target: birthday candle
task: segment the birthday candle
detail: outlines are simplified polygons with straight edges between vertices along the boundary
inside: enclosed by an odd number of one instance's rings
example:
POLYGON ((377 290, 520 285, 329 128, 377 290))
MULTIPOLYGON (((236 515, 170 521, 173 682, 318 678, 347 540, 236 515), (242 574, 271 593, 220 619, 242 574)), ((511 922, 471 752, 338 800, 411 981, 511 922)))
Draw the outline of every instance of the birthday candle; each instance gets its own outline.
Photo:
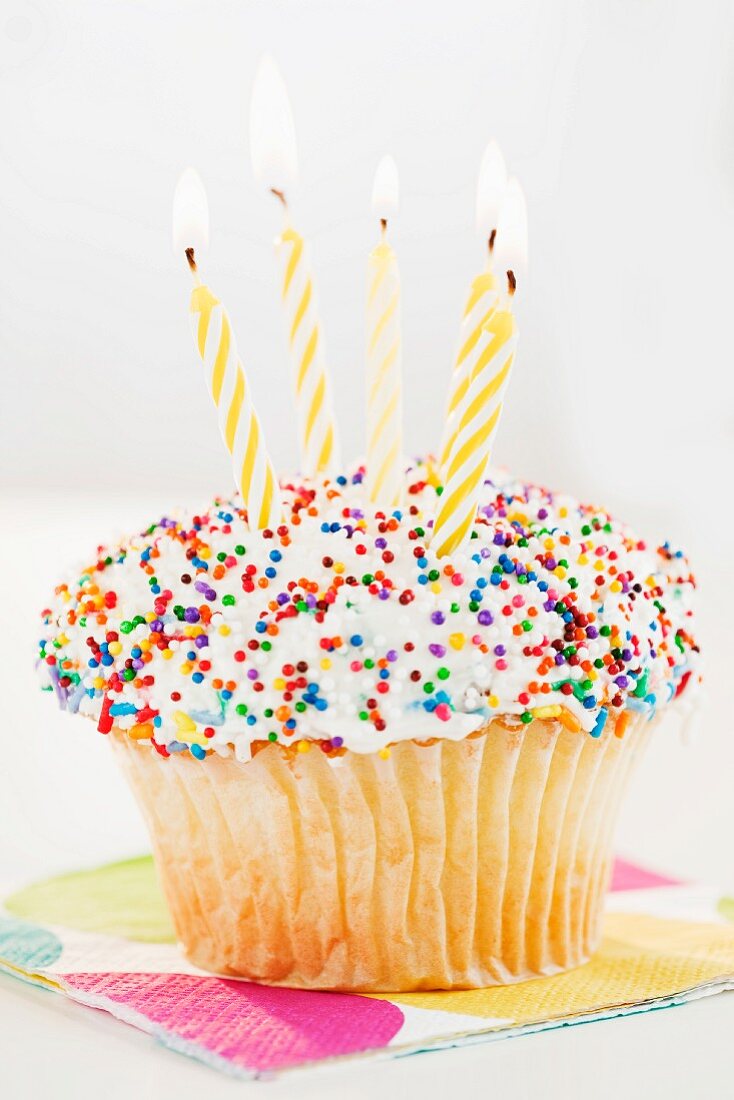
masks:
MULTIPOLYGON (((470 536, 502 410, 505 394, 515 356, 517 332, 511 304, 516 284, 514 270, 507 269, 508 289, 505 300, 491 313, 478 338, 471 376, 462 407, 462 414, 451 447, 444 472, 444 485, 430 543, 439 557, 455 552, 470 536)), ((524 198, 517 182, 512 180, 500 218, 500 227, 505 226, 507 259, 515 265, 525 254, 526 222, 524 198)))
POLYGON ((275 245, 281 276, 281 294, 286 320, 293 389, 295 400, 302 471, 309 475, 326 473, 339 467, 335 420, 328 372, 325 363, 323 342, 313 278, 304 239, 291 225, 286 197, 297 176, 295 134, 289 100, 283 80, 271 57, 266 55, 261 61, 253 88, 250 117, 252 159, 256 177, 282 202, 286 224, 275 245))
POLYGON ((367 432, 366 479, 368 496, 372 503, 392 508, 399 504, 403 478, 402 437, 402 378, 400 306, 400 281, 396 255, 387 240, 387 216, 398 209, 398 182, 397 167, 391 157, 385 157, 378 166, 373 189, 373 207, 380 218, 382 238, 369 255, 368 264, 366 375, 367 391, 367 432))
MULTIPOLYGON (((190 309, 197 351, 204 365, 207 383, 218 414, 221 433, 232 459, 234 477, 241 494, 251 528, 275 528, 281 520, 282 510, 277 478, 266 448, 262 429, 251 400, 246 374, 239 358, 230 319, 225 309, 209 288, 201 283, 196 264, 193 246, 184 245, 187 259, 196 283, 191 296, 190 309)), ((179 180, 174 201, 174 235, 177 248, 185 241, 206 239, 208 223, 206 196, 200 178, 189 168, 179 180)))
POLYGON ((499 209, 507 184, 506 170, 503 156, 496 142, 490 142, 484 153, 478 176, 476 198, 476 223, 478 232, 486 247, 487 269, 473 279, 463 312, 459 340, 450 383, 443 437, 438 454, 440 469, 444 471, 463 411, 463 405, 475 360, 474 353, 482 330, 498 299, 498 283, 492 269, 499 209))

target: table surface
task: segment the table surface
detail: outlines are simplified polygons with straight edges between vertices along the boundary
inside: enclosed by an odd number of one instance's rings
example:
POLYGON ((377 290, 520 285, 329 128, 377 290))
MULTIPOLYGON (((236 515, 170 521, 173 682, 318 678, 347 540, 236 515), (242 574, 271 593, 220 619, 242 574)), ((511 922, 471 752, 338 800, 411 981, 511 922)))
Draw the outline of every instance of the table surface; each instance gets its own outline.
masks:
MULTIPOLYGON (((733 1091, 730 1048, 734 1017, 734 994, 724 994, 679 1007, 507 1040, 384 1061, 346 1063, 290 1072, 266 1083, 236 1081, 161 1047, 153 1039, 106 1015, 0 974, 0 1058, 3 1095, 10 1099, 49 1095, 55 1098, 126 1097, 185 1100, 205 1094, 211 1100, 236 1094, 275 1097, 440 1097, 460 1080, 462 1099, 489 1095, 493 1084, 510 1098, 641 1097, 658 1094, 670 1100, 680 1097, 729 1095, 733 1091)), ((9 701, 0 771, 0 882, 22 883, 61 871, 135 854, 147 848, 147 839, 131 797, 115 769, 106 743, 86 723, 61 714, 34 684, 31 653, 37 628, 35 616, 64 567, 116 530, 139 529, 156 510, 155 500, 138 498, 32 497, 25 494, 4 501, 10 510, 0 545, 0 576, 13 581, 4 597, 9 620, 17 624, 16 646, 3 654, 3 691, 9 701), (63 548, 58 562, 49 550, 50 542, 63 548)), ((622 853, 684 877, 705 877, 730 888, 734 882, 730 840, 734 823, 734 801, 730 796, 733 739, 721 722, 691 749, 674 736, 657 736, 625 807, 620 836, 622 853), (706 792, 689 812, 697 786, 706 792)), ((711 615, 707 650, 716 657, 716 631, 727 626, 711 615)), ((712 670, 711 679, 721 685, 721 700, 714 696, 709 708, 721 706, 727 677, 712 670)))

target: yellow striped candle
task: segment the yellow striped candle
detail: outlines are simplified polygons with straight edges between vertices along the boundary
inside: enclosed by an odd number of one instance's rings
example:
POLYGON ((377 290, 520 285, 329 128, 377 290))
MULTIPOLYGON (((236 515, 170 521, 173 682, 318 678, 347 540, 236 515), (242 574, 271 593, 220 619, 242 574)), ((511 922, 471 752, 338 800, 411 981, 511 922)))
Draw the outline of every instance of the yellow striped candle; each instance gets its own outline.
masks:
POLYGON ((251 400, 245 372, 238 355, 234 334, 227 311, 207 286, 197 285, 192 292, 190 306, 192 324, 197 350, 204 366, 208 387, 217 410, 220 428, 226 446, 232 458, 234 476, 248 514, 250 527, 261 529, 278 527, 282 517, 282 507, 276 474, 266 449, 262 429, 251 400))
POLYGON ((500 205, 507 186, 507 175, 503 155, 497 143, 492 141, 485 148, 478 175, 476 194, 476 225, 478 233, 487 250, 487 269, 473 280, 463 313, 459 339, 450 383, 443 437, 438 454, 440 469, 445 469, 450 451, 463 410, 463 405, 475 359, 473 355, 481 331, 498 300, 498 285, 492 270, 492 264, 500 205))
POLYGON ((515 179, 509 181, 498 220, 498 246, 497 267, 507 272, 507 296, 492 312, 482 329, 474 350, 474 362, 458 426, 443 473, 443 488, 433 529, 431 544, 439 557, 454 553, 471 534, 502 409, 516 348, 517 332, 511 306, 516 286, 515 269, 525 266, 527 257, 527 216, 524 195, 515 179))
POLYGON ((444 473, 443 489, 433 530, 431 545, 439 557, 455 552, 470 535, 477 509, 502 409, 504 397, 514 358, 517 336, 513 314, 509 309, 497 308, 491 315, 481 331, 476 348, 476 357, 461 416, 444 473))
POLYGON ((402 349, 400 315, 400 281, 396 255, 386 239, 386 216, 397 208, 397 169, 392 158, 385 157, 378 168, 373 193, 373 204, 382 224, 382 241, 369 253, 368 266, 366 375, 367 419, 366 478, 368 497, 372 503, 386 507, 396 507, 400 502, 403 478, 402 433, 402 349))
POLYGON ((445 470, 463 410, 463 406, 476 358, 475 354, 482 330, 497 302, 497 281, 492 272, 487 271, 479 275, 473 280, 463 314, 458 347, 452 373, 443 437, 439 453, 439 469, 445 470))
POLYGON ((235 482, 240 491, 251 528, 274 528, 280 522, 282 511, 278 482, 265 446, 262 430, 251 401, 246 376, 238 356, 234 335, 228 314, 211 290, 201 283, 195 259, 195 248, 205 248, 208 243, 209 214, 206 194, 201 178, 189 167, 181 175, 174 194, 173 207, 173 242, 175 252, 184 251, 196 285, 191 296, 190 309, 197 351, 204 365, 208 387, 217 410, 221 432, 232 459, 235 482))
MULTIPOLYGON (((329 380, 324 358, 323 339, 317 308, 313 279, 303 238, 288 224, 275 243, 281 271, 281 293, 286 318, 293 385, 297 416, 300 455, 302 471, 308 475, 328 473, 339 468, 335 423, 329 380)), ((286 196, 297 181, 297 157, 294 125, 287 89, 277 66, 268 54, 260 62, 253 87, 250 115, 250 137, 253 168, 257 180, 280 199, 287 214, 286 196)))
POLYGON ((298 421, 301 461, 303 472, 310 475, 329 472, 339 468, 335 423, 329 379, 324 360, 323 343, 313 282, 303 238, 289 225, 275 242, 282 275, 281 293, 286 315, 293 384, 298 421))

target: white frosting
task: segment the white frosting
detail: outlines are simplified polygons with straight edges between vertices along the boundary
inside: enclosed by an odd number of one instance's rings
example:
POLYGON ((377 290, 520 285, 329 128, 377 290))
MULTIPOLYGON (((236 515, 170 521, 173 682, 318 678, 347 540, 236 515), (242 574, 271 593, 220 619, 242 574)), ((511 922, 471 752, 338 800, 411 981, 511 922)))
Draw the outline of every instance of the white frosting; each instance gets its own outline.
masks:
POLYGON ((462 738, 498 714, 526 720, 560 704, 586 729, 598 733, 605 716, 627 706, 652 712, 671 698, 696 663, 689 606, 694 585, 686 559, 666 548, 647 548, 625 527, 599 511, 498 474, 486 484, 472 541, 449 559, 436 560, 428 542, 438 499, 429 468, 418 464, 406 474, 404 501, 391 530, 379 530, 390 520, 366 506, 360 472, 338 482, 284 484, 285 524, 271 537, 248 529, 235 503, 218 502, 198 517, 169 518, 106 553, 57 592, 46 618, 40 665, 66 707, 153 740, 170 751, 214 749, 248 759, 252 741, 326 740, 356 752, 373 752, 401 739, 462 738), (563 602, 583 618, 572 641, 560 607, 563 602))

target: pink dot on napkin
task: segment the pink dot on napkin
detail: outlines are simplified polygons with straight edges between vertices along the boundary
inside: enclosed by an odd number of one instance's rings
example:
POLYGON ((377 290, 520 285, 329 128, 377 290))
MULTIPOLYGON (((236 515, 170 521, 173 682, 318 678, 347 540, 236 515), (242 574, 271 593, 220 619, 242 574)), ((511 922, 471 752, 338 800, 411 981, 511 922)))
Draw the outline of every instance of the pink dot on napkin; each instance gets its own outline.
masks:
POLYGON ((77 973, 62 975, 66 986, 83 993, 85 1002, 141 1026, 141 1016, 153 1026, 145 1029, 184 1041, 244 1069, 258 1071, 277 1070, 311 1061, 383 1047, 396 1035, 403 1023, 403 1012, 390 1002, 349 994, 305 991, 262 986, 238 981, 178 974, 113 973, 103 974, 77 973))

